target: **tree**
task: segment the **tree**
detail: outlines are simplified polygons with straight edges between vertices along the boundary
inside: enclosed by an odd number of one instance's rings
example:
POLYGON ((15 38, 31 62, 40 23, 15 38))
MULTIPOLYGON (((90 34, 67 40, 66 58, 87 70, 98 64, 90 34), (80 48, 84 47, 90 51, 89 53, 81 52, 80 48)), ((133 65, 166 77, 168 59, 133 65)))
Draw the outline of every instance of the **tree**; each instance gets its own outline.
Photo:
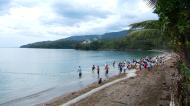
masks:
POLYGON ((160 23, 161 23, 161 32, 165 35, 167 35, 173 43, 174 46, 178 48, 178 53, 180 54, 181 58, 185 60, 188 64, 190 64, 190 60, 188 56, 188 39, 190 35, 190 0, 145 0, 149 6, 153 7, 155 9, 154 12, 158 14, 160 23))
POLYGON ((139 41, 136 43, 139 43, 141 45, 146 45, 143 47, 152 49, 159 48, 163 48, 161 49, 168 47, 167 41, 169 41, 161 35, 161 28, 160 21, 158 20, 146 20, 148 21, 139 22, 131 24, 130 27, 131 27, 129 32, 128 36, 131 36, 137 40, 132 40, 135 41, 139 41), (162 39, 164 38, 165 40, 162 39))

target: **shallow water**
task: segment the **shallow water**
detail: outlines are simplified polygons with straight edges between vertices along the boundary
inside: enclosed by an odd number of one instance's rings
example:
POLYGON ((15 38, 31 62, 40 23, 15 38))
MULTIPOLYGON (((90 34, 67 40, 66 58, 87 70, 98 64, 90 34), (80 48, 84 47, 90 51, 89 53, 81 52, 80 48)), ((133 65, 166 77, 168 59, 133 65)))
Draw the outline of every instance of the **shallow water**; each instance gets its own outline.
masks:
POLYGON ((84 51, 68 49, 32 49, 10 48, 0 48, 0 54, 1 58, 0 59, 0 105, 13 106, 28 106, 43 102, 51 99, 54 97, 62 95, 78 89, 83 88, 87 85, 96 81, 97 81, 97 77, 96 73, 91 71, 91 67, 94 63, 94 65, 100 65, 100 77, 105 78, 104 73, 103 66, 106 64, 110 64, 111 70, 110 71, 109 76, 112 76, 118 74, 118 70, 111 67, 111 65, 114 60, 119 61, 127 59, 131 59, 135 58, 138 59, 145 56, 150 55, 148 56, 153 56, 161 54, 157 52, 143 51, 128 51, 124 52, 118 51, 84 51), (83 75, 81 79, 78 78, 77 67, 80 65, 82 68, 83 75))

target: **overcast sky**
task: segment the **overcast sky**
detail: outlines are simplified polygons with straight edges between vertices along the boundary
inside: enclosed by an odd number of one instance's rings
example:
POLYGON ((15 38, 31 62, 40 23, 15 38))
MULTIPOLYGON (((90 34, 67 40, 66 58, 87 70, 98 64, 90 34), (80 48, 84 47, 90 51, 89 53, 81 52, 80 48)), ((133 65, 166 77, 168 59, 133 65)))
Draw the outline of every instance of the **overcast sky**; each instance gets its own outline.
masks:
POLYGON ((146 5, 143 0, 0 0, 0 47, 18 47, 21 45, 38 41, 49 40, 53 40, 63 38, 74 35, 97 34, 101 34, 106 32, 117 31, 127 29, 129 24, 149 19, 158 19, 157 15, 152 13, 153 10, 146 5))

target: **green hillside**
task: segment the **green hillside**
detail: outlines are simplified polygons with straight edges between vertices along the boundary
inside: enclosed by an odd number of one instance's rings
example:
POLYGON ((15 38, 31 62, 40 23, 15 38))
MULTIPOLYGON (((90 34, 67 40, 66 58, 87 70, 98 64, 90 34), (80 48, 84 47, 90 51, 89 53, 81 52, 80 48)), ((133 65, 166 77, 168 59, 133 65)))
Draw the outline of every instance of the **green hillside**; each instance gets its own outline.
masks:
POLYGON ((33 43, 21 46, 21 48, 47 48, 64 49, 71 49, 76 48, 77 45, 81 43, 86 41, 87 42, 92 42, 97 41, 108 40, 119 39, 124 37, 127 36, 128 32, 128 30, 122 30, 124 31, 114 32, 106 33, 102 35, 85 35, 77 36, 73 36, 66 38, 53 41, 45 41, 33 43))

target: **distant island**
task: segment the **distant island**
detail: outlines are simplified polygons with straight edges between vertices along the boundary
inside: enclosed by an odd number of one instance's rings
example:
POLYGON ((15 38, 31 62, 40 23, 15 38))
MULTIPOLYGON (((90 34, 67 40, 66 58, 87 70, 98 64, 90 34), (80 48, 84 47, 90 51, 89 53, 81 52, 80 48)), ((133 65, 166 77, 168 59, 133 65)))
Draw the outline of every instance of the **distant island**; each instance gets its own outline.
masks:
POLYGON ((116 50, 135 49, 144 49, 146 50, 158 48, 158 49, 163 48, 163 44, 162 40, 158 40, 159 36, 155 35, 148 36, 148 35, 139 36, 136 34, 134 35, 130 33, 132 31, 128 30, 124 30, 116 32, 111 32, 100 35, 89 35, 73 36, 66 38, 53 41, 47 41, 37 42, 21 46, 21 48, 40 48, 59 49, 73 49, 92 50, 116 50))

